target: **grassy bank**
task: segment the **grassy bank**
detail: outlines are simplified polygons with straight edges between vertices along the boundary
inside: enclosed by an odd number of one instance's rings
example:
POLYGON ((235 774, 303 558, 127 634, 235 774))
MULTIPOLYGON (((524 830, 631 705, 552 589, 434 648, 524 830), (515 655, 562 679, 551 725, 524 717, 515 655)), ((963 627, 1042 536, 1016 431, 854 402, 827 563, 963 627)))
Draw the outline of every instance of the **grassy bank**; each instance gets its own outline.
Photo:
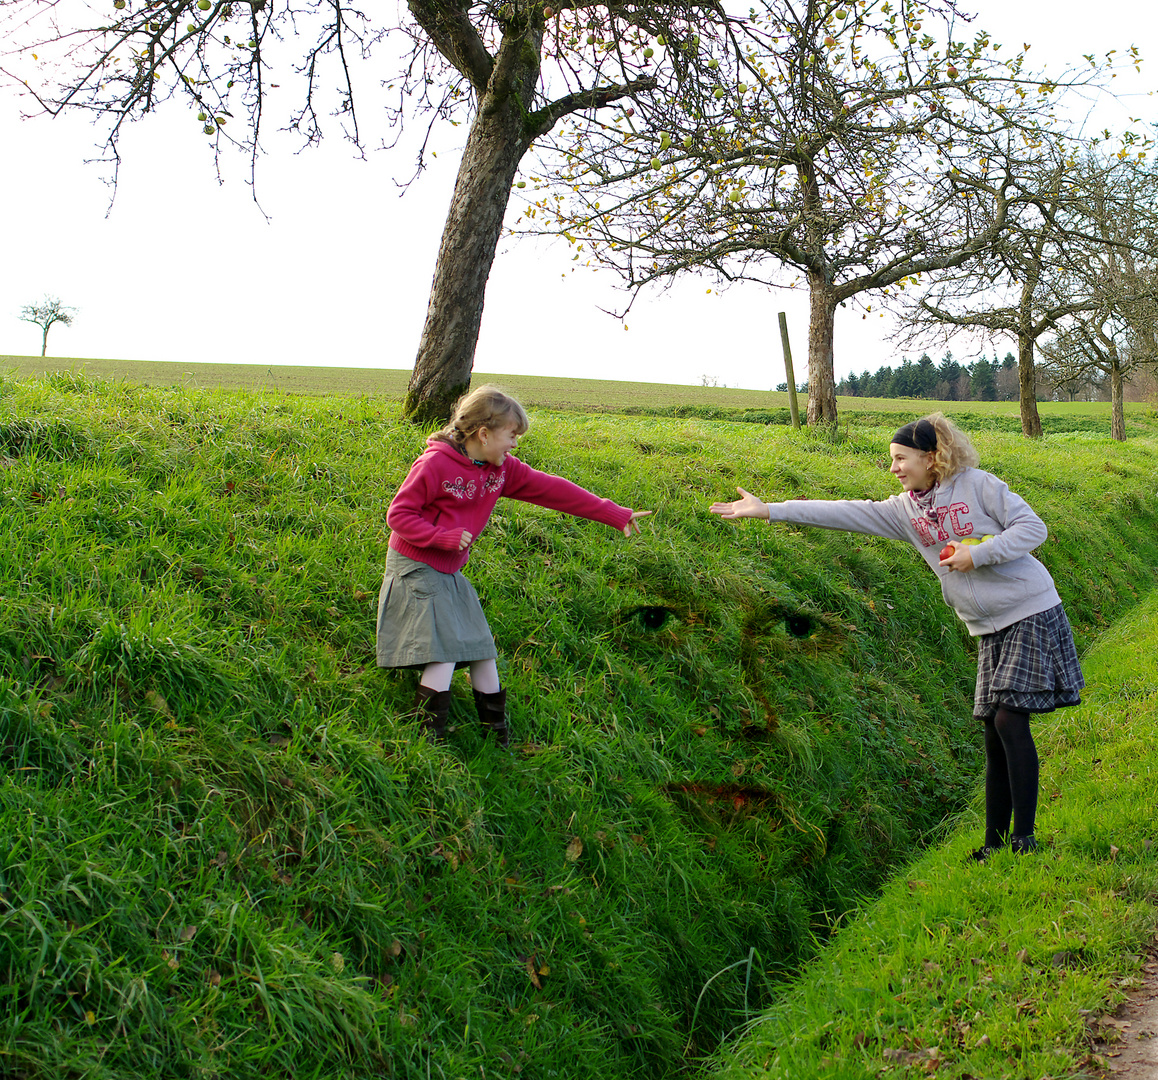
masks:
MULTIPOLYGON (((889 427, 820 434, 694 418, 612 417, 538 409, 519 456, 656 516, 640 539, 520 504, 502 503, 468 567, 497 634, 518 746, 506 756, 479 738, 465 685, 457 686, 450 746, 427 745, 408 716, 414 676, 374 669, 373 615, 386 539, 385 508, 423 442, 388 399, 200 391, 61 375, 0 384, 4 543, 0 557, 0 741, 5 763, 0 812, 9 846, 0 863, 0 963, 8 1004, 0 1034, 0 1068, 25 1077, 254 1076, 275 1069, 301 1077, 523 1075, 603 1078, 674 1075, 757 1016, 840 922, 969 805, 979 771, 977 734, 969 717, 973 646, 940 601, 937 583, 911 551, 873 539, 718 522, 703 508, 741 483, 768 496, 882 497, 896 489, 884 466, 889 427)), ((977 435, 983 455, 1051 524, 1041 555, 1054 572, 1082 642, 1090 642, 1152 587, 1158 554, 1154 443, 1080 436, 1035 443, 990 430, 977 435)))
POLYGON ((1158 596, 1154 596, 1104 635, 1084 659, 1089 688, 1082 707, 1037 721, 1044 801, 1037 831, 1044 849, 1033 859, 1004 854, 979 867, 966 859, 978 835, 980 806, 967 816, 961 831, 908 866, 876 901, 839 933, 824 953, 709 1074, 716 1080, 753 1077, 842 1078, 933 1074, 944 1079, 1101 1076, 1109 1063, 1089 1051, 1107 1012, 1139 981, 1143 947, 1153 936, 1158 896, 1158 831, 1154 819, 1154 794, 1158 773, 1158 596))

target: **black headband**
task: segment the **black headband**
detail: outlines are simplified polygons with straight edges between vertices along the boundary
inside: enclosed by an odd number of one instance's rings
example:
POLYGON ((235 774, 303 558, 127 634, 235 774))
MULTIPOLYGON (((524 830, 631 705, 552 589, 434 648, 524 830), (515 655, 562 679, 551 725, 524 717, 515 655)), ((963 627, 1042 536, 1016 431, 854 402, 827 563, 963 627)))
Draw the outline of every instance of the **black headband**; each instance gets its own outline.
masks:
POLYGON ((921 419, 905 425, 898 430, 891 442, 926 452, 935 451, 937 446, 937 436, 935 426, 927 419, 921 419))

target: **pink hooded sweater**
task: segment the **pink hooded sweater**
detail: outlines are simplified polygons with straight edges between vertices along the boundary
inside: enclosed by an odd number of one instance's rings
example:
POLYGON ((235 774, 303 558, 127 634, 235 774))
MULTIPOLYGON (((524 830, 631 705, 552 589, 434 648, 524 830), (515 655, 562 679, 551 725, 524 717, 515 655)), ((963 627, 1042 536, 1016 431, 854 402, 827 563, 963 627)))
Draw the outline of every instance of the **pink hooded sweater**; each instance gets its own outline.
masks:
POLYGON ((631 519, 632 511, 560 477, 533 469, 509 453, 501 466, 475 463, 450 443, 431 436, 423 453, 415 462, 388 509, 387 523, 391 530, 389 547, 405 556, 424 563, 444 573, 455 573, 467 563, 471 545, 460 551, 459 544, 464 529, 473 535, 472 545, 484 529, 500 496, 521 500, 623 529, 631 519))

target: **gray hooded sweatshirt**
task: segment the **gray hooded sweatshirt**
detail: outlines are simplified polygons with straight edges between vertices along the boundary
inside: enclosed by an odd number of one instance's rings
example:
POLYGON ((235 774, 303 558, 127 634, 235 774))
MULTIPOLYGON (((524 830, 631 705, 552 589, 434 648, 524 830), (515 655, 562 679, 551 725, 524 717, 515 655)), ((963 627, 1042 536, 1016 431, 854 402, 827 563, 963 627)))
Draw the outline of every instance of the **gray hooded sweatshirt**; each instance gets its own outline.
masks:
POLYGON ((1027 617, 1057 607, 1061 601, 1048 570, 1030 553, 1048 537, 1046 526, 1022 498, 1013 493, 1004 482, 984 470, 969 468, 936 486, 932 506, 936 521, 931 520, 907 491, 882 501, 856 500, 796 500, 770 504, 769 520, 875 535, 911 543, 940 578, 943 597, 965 623, 971 636, 993 633, 1027 617), (992 534, 993 538, 969 547, 975 570, 956 573, 940 566, 939 555, 946 542, 992 534))

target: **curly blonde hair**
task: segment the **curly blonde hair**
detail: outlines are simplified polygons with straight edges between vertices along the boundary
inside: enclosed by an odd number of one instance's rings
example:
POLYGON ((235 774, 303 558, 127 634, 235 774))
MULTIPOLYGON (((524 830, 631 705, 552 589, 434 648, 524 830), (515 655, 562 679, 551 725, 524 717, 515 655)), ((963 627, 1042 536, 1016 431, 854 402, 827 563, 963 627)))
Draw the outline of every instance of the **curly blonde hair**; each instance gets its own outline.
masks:
POLYGON ((518 435, 524 434, 529 428, 529 420, 525 411, 518 401, 493 385, 483 385, 469 392, 457 401, 450 422, 433 436, 463 449, 468 439, 482 428, 495 429, 513 425, 518 435))
POLYGON ((980 459, 978 452, 966 434, 954 424, 940 411, 922 418, 934 426, 936 433, 936 447, 933 452, 934 456, 930 469, 938 483, 943 482, 968 468, 978 466, 980 459))

